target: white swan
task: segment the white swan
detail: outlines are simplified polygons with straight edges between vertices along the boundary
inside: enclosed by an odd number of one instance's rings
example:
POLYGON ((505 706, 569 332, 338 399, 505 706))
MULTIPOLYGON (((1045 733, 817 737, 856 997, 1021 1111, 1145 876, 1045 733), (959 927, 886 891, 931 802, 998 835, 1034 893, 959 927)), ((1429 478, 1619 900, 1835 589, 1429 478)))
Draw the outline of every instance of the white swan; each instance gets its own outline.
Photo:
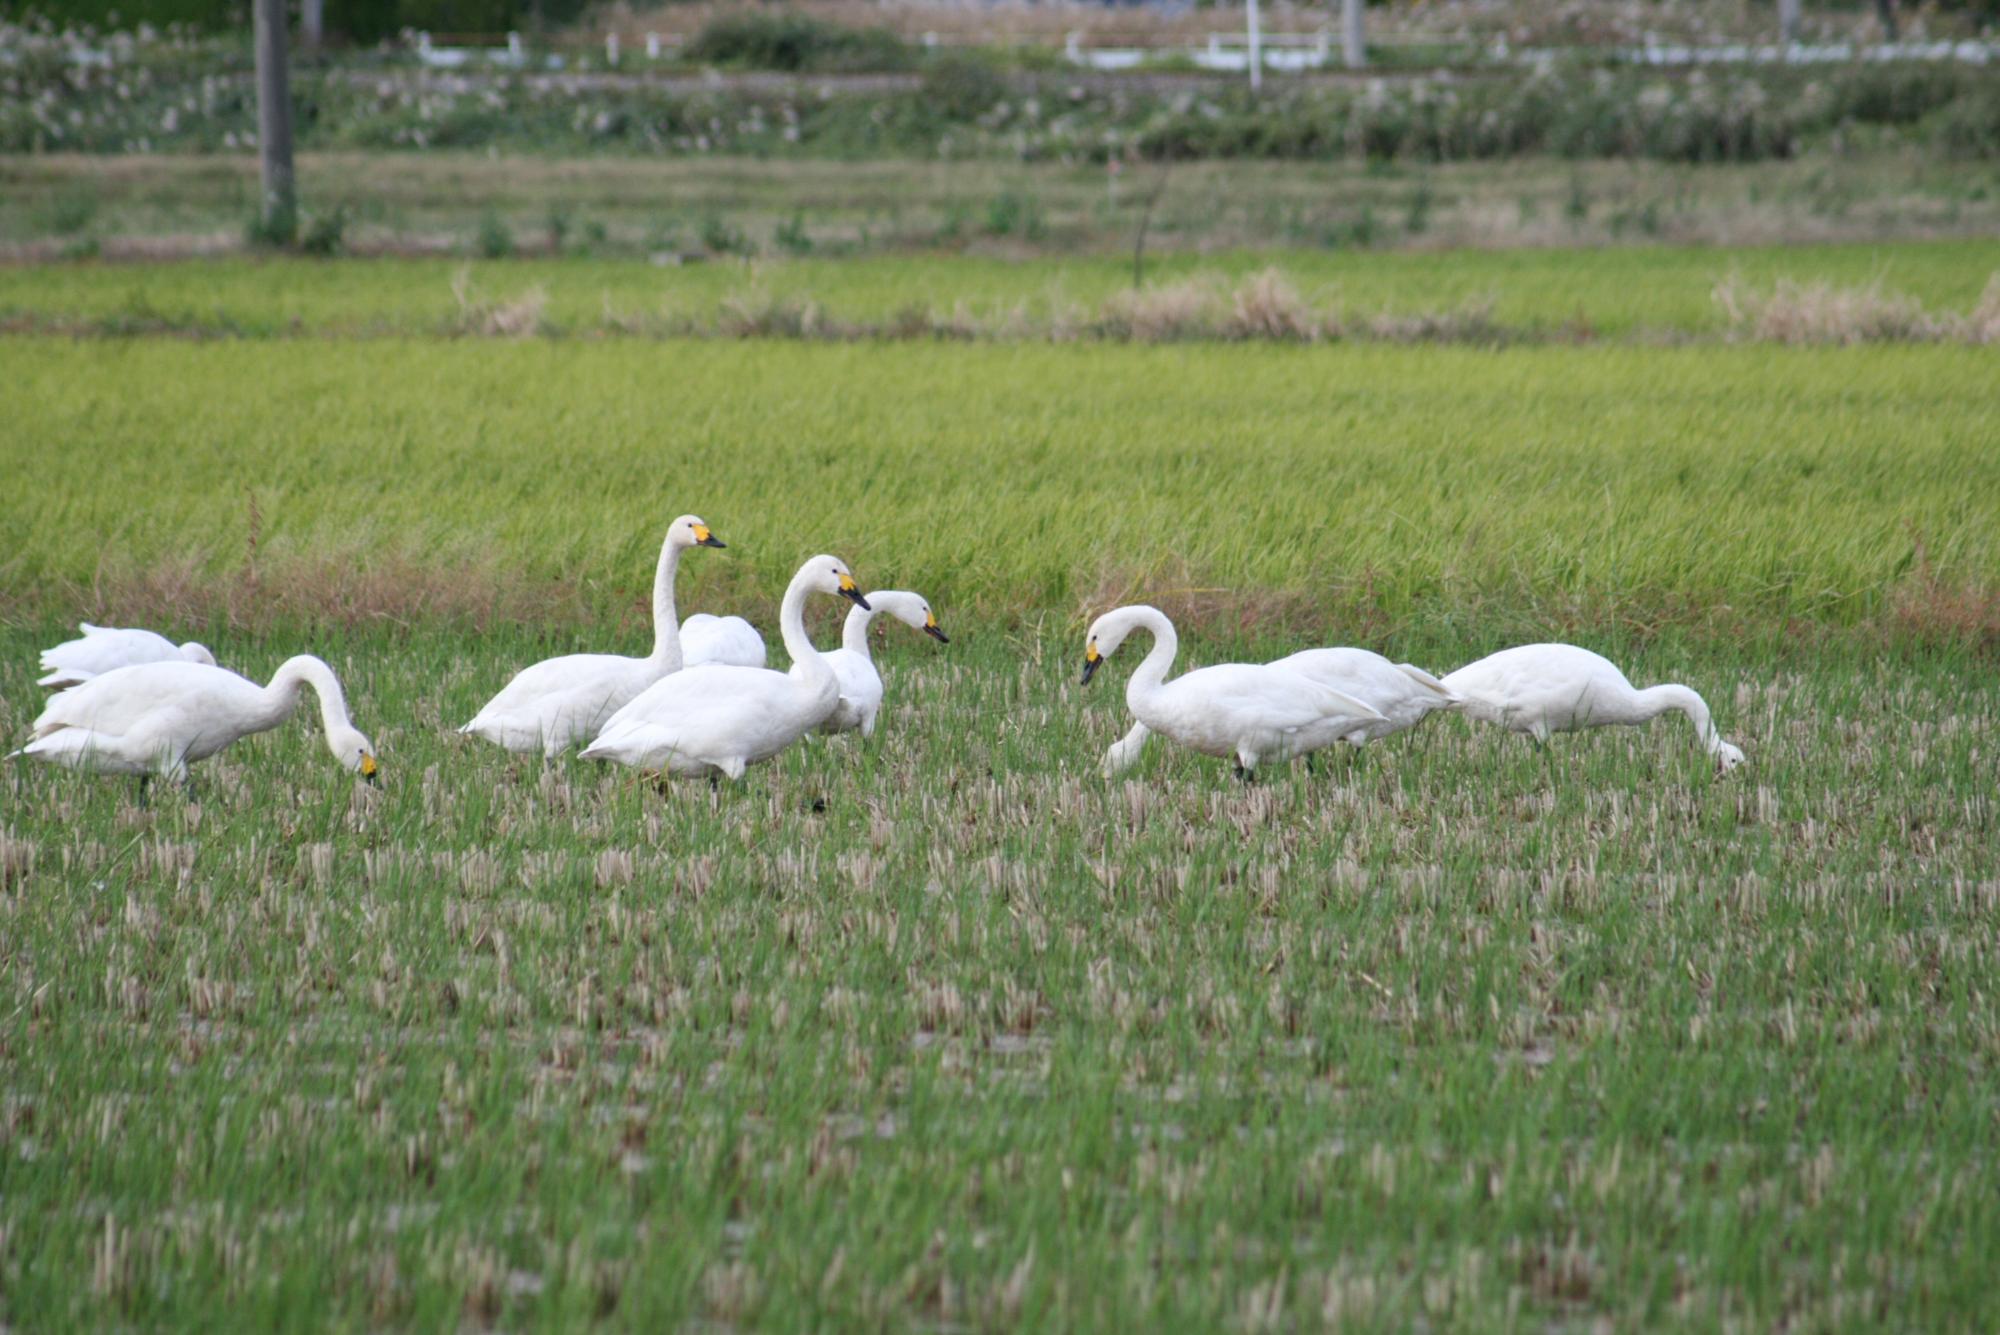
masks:
POLYGON ((1598 726, 1643 724, 1668 711, 1679 710, 1691 720, 1706 751, 1727 771, 1744 762, 1744 752, 1719 736, 1703 697, 1686 686, 1671 683, 1637 690, 1614 664, 1597 654, 1571 644, 1532 644, 1500 651, 1445 676, 1442 685, 1463 699, 1467 717, 1531 735, 1539 745, 1547 742, 1551 734, 1598 726))
POLYGON ((52 698, 34 724, 34 741, 16 753, 84 770, 185 780, 190 765, 219 752, 243 737, 277 727, 294 713, 302 687, 309 686, 318 694, 327 747, 342 765, 377 783, 377 763, 372 743, 352 725, 341 686, 329 666, 317 657, 301 654, 286 661, 265 687, 220 667, 184 662, 157 662, 115 669, 52 698))
POLYGON ((150 662, 187 661, 214 667, 215 659, 206 647, 194 641, 179 645, 150 630, 104 627, 80 622, 81 637, 65 642, 43 652, 39 665, 46 674, 36 684, 59 691, 119 668, 150 662))
POLYGON ((869 606, 842 561, 822 554, 805 563, 786 590, 780 616, 783 641, 794 662, 790 672, 717 665, 686 669, 659 680, 622 708, 608 722, 581 756, 681 776, 706 775, 739 778, 747 766, 771 758, 826 720, 839 703, 839 679, 807 638, 803 617, 804 600, 813 591, 843 595, 864 608, 869 606))
POLYGON ((872 737, 884 695, 884 683, 872 660, 867 632, 875 614, 885 612, 943 643, 950 643, 927 602, 919 594, 903 591, 880 591, 867 594, 868 605, 851 608, 844 623, 841 649, 822 655, 839 681, 839 701, 833 713, 819 727, 820 732, 832 734, 858 729, 864 737, 872 737))
POLYGON ((749 622, 741 617, 696 613, 689 616, 679 624, 684 668, 714 664, 749 667, 765 667, 767 662, 766 646, 761 636, 749 622))
POLYGON ((690 547, 725 547, 698 516, 684 515, 671 522, 656 565, 653 598, 655 641, 651 655, 644 658, 605 654, 573 654, 545 660, 522 670, 459 731, 481 737, 515 753, 539 750, 550 760, 574 743, 594 737, 607 719, 654 682, 682 667, 682 652, 673 590, 681 554, 690 547))
MULTIPOLYGON (((1381 715, 1380 720, 1363 724, 1343 739, 1356 747, 1410 728, 1434 711, 1456 709, 1461 703, 1434 675, 1410 664, 1399 664, 1379 654, 1350 646, 1304 650, 1274 661, 1270 666, 1286 668, 1367 704, 1381 715)), ((1102 767, 1106 778, 1111 777, 1137 762, 1150 732, 1144 723, 1138 723, 1107 750, 1102 767)))
POLYGON ((1156 642, 1128 683, 1125 698, 1134 715, 1149 729, 1204 754, 1235 759, 1238 770, 1248 779, 1263 761, 1284 761, 1331 745, 1362 726, 1383 720, 1380 712, 1348 694, 1322 685, 1295 671, 1271 665, 1227 664, 1190 671, 1169 683, 1165 677, 1177 651, 1177 636, 1168 618, 1156 608, 1141 605, 1121 608, 1100 616, 1089 628, 1082 681, 1087 684, 1103 661, 1120 646, 1134 628, 1151 631, 1156 642))

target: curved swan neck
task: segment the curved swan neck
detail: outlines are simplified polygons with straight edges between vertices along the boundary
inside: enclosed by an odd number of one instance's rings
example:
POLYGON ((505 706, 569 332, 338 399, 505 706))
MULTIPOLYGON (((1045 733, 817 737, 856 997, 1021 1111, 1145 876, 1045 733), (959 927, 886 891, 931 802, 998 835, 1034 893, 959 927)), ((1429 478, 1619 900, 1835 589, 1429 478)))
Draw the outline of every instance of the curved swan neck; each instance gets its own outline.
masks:
POLYGON ((1153 636, 1153 645, 1128 682, 1126 691, 1128 703, 1161 687, 1177 654, 1178 644, 1177 633, 1165 614, 1151 607, 1132 608, 1126 622, 1131 628, 1148 630, 1153 636))
POLYGON ((338 728, 351 727, 351 721, 342 687, 331 669, 323 660, 311 655, 298 655, 288 660, 277 670, 265 692, 274 704, 277 720, 289 716, 297 706, 301 686, 310 686, 318 697, 323 727, 329 736, 338 728))
POLYGON ((1724 744, 1713 723, 1710 711, 1702 697, 1689 687, 1677 684, 1662 684, 1637 692, 1647 719, 1676 709, 1686 715, 1693 724, 1704 747, 1711 754, 1719 753, 1724 744))
POLYGON ((823 678, 832 682, 833 673, 808 637, 804 623, 803 608, 807 598, 813 590, 814 570, 809 566, 797 574, 788 586, 780 608, 780 625, 782 640, 792 661, 794 673, 806 678, 823 678))
POLYGON ((675 586, 682 548, 671 533, 663 543, 656 567, 652 601, 655 637, 651 660, 668 672, 679 671, 683 662, 675 596, 675 586))
POLYGON ((851 607, 844 622, 842 634, 842 647, 849 652, 859 655, 864 660, 870 660, 868 631, 879 605, 874 610, 864 609, 857 605, 851 607))

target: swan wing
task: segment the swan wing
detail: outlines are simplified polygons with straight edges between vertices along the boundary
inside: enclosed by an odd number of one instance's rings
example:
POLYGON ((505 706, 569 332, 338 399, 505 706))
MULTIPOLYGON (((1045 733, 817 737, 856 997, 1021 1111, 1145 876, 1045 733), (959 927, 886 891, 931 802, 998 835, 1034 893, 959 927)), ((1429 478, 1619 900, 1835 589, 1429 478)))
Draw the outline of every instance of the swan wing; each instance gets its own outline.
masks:
POLYGON ((725 665, 761 668, 767 665, 767 652, 763 639, 748 621, 738 616, 719 617, 698 612, 686 618, 679 626, 684 666, 725 665))
POLYGON ((1407 663, 1400 663, 1395 665, 1398 670, 1425 691, 1438 697, 1441 705, 1451 706, 1460 703, 1458 697, 1435 675, 1415 665, 1407 663))
POLYGON ((630 764, 659 764, 668 752, 722 766, 725 761, 762 759, 803 734, 805 727, 797 726, 798 686, 785 674, 765 669, 711 666, 684 670, 664 678, 640 694, 608 720, 599 736, 580 754, 587 759, 611 759, 630 764))
POLYGON ((105 738, 129 737, 141 732, 167 734, 190 741, 204 735, 235 737, 263 703, 263 688, 227 670, 176 659, 113 669, 51 699, 32 725, 37 740, 71 729, 105 738))

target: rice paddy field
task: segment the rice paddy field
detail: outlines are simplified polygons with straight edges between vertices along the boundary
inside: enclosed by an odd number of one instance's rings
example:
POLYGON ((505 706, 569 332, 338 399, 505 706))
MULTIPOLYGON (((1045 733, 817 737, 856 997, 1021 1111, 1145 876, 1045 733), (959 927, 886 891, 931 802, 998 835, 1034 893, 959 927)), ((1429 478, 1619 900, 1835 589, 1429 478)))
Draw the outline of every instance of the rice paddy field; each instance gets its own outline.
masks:
MULTIPOLYGON (((1589 315, 1613 337, 1504 344, 1077 341, 570 336, 605 300, 637 307, 722 278, 587 261, 478 268, 485 290, 548 289, 553 333, 498 339, 452 329, 451 266, 403 261, 1 269, 0 736, 14 744, 41 707, 34 657, 79 619, 154 626, 259 679, 301 650, 332 663, 385 767, 379 790, 334 766, 308 717, 203 763, 189 792, 0 763, 0 1323, 12 1327, 390 1327, 1298 1329, 1302 1327, 1989 1329, 2000 1262, 1997 750, 2000 746, 2000 385, 1991 348, 1956 340, 1805 347, 1727 337, 1707 302, 1718 273, 1894 287, 1966 310, 1995 266, 1992 247, 1414 257, 1320 274, 1367 304, 1422 309, 1481 291, 1517 325, 1589 315), (526 662, 574 649, 641 651, 661 526, 692 509, 730 545, 683 566, 680 609, 746 612, 774 640, 777 591, 804 556, 838 552, 867 587, 923 591, 953 638, 945 647, 889 624, 875 650, 890 692, 878 736, 818 739, 720 789, 505 754, 451 731, 526 662), (1160 743, 1118 780, 1100 777, 1137 645, 1079 686, 1084 625, 1119 601, 1153 601, 1177 617, 1185 666, 1356 643, 1443 671, 1510 643, 1566 638, 1703 693, 1749 763, 1718 775, 1680 719, 1531 743, 1454 718, 1252 783, 1160 743), (201 328, 113 319, 134 295, 201 328)), ((762 274, 866 310, 1006 289, 1002 264, 880 260, 762 274)), ((1110 261, 1060 271, 1089 300, 1118 282, 1110 261)))

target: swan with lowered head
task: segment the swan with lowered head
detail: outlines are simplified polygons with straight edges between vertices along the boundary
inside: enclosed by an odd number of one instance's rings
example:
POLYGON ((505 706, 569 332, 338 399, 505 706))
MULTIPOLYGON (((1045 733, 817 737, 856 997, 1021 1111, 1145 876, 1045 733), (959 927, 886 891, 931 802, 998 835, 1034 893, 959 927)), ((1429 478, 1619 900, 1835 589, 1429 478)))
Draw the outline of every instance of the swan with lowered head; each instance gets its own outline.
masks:
POLYGON ((714 664, 749 667, 764 667, 767 663, 766 646, 756 629, 742 617, 694 613, 679 624, 684 668, 714 664))
POLYGON ((789 674, 761 668, 714 665, 686 669, 658 680, 612 716, 581 756, 681 776, 740 777, 748 766, 771 758, 824 722, 839 704, 839 679, 807 638, 803 616, 805 599, 813 592, 838 594, 865 608, 869 606, 843 562, 823 554, 806 562, 790 582, 780 610, 782 640, 794 663, 789 674))
POLYGON ((950 643, 927 602, 917 593, 891 590, 868 593, 867 604, 850 608, 844 625, 842 647, 823 656, 839 681, 839 703, 818 729, 829 734, 859 729, 864 738, 872 736, 884 695, 883 681, 871 658, 868 634, 870 623, 878 612, 885 612, 942 643, 950 643))
POLYGON ((150 630, 99 626, 80 622, 81 636, 42 652, 40 666, 45 675, 36 684, 55 690, 70 688, 118 668, 152 662, 185 661, 214 667, 215 659, 207 647, 192 641, 179 645, 150 630))
POLYGON ((1640 725, 1670 711, 1679 710, 1691 720, 1704 748, 1725 772, 1744 762, 1744 753, 1719 735, 1703 697, 1685 685, 1667 684, 1636 690, 1618 667, 1600 655, 1574 645, 1551 643, 1505 649, 1444 676, 1443 686, 1462 699, 1466 716, 1530 735, 1541 745, 1554 733, 1608 725, 1640 725))
POLYGON ((592 738, 610 716, 657 680, 682 668, 682 649, 673 591, 681 554, 691 547, 724 547, 699 517, 685 514, 672 522, 660 550, 653 588, 654 647, 650 656, 644 658, 605 654, 573 654, 545 660, 522 670, 459 731, 480 737, 515 753, 539 750, 550 760, 574 743, 592 738))
POLYGON ((1156 608, 1142 605, 1120 608, 1099 617, 1089 628, 1082 680, 1086 683, 1135 628, 1150 631, 1155 643, 1126 686, 1126 702, 1140 724, 1202 754, 1234 758, 1239 772, 1248 780, 1263 761, 1284 761, 1330 746, 1362 726, 1383 721, 1381 713, 1352 695, 1324 686, 1294 671, 1272 665, 1228 664, 1188 671, 1170 682, 1165 679, 1177 651, 1177 636, 1169 619, 1156 608))
MULTIPOLYGON (((1274 661, 1270 666, 1287 668, 1363 702, 1381 714, 1380 721, 1366 723, 1343 739, 1356 747, 1414 726, 1433 711, 1459 708, 1460 703, 1433 674, 1409 664, 1398 664, 1381 655, 1360 648, 1336 647, 1305 650, 1274 661)), ((1136 763, 1150 733, 1144 723, 1138 723, 1107 750, 1102 766, 1107 779, 1136 763)))
POLYGON ((318 696, 327 747, 344 767, 375 783, 378 769, 373 746, 352 724, 341 685, 329 666, 316 656, 300 655, 284 662, 266 687, 219 667, 186 662, 156 662, 115 669, 52 698, 34 723, 34 740, 16 753, 83 770, 185 780, 190 765, 218 753, 242 737, 276 728, 294 713, 303 687, 310 686, 318 696))

